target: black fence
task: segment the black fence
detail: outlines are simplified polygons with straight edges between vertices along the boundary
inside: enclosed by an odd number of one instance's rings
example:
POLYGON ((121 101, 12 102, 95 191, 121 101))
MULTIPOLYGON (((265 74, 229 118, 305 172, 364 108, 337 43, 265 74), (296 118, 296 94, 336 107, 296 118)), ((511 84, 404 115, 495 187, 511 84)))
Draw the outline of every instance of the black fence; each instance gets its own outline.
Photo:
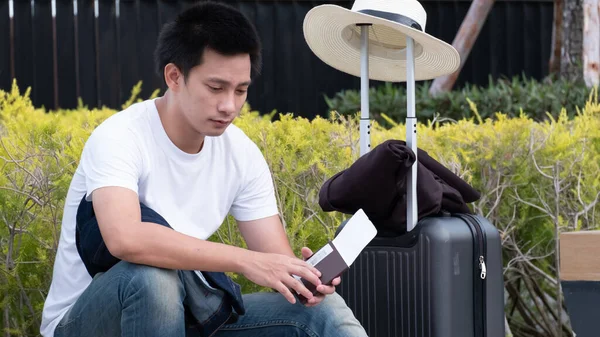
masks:
MULTIPOLYGON (((152 54, 160 27, 178 12, 191 5, 195 1, 155 0, 0 0, 0 89, 9 89, 14 77, 22 89, 31 86, 33 104, 51 109, 76 107, 79 97, 88 106, 106 106, 117 109, 130 95, 130 90, 139 80, 143 81, 142 97, 146 97, 157 88, 164 89, 162 82, 153 72, 152 54)), ((359 88, 359 79, 342 73, 327 66, 312 54, 303 37, 302 24, 305 15, 312 7, 324 3, 338 4, 349 9, 354 1, 242 1, 225 1, 240 8, 255 24, 261 36, 264 49, 263 73, 252 86, 248 99, 252 107, 262 112, 268 112, 274 109, 307 117, 327 113, 323 95, 331 95, 343 89, 359 88)), ((461 87, 464 83, 487 84, 490 75, 494 78, 524 74, 539 79, 547 74, 551 43, 553 12, 553 0, 497 0, 456 84, 461 87)), ((451 43, 472 2, 464 0, 421 0, 428 14, 426 32, 451 43)))

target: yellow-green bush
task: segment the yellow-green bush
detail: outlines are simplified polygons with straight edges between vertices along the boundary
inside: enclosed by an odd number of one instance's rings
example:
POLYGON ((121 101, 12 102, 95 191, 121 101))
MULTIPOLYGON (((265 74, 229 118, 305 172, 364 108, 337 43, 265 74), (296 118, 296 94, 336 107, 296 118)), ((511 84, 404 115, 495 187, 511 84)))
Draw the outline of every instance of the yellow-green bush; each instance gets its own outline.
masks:
MULTIPOLYGON (((494 120, 469 119, 442 125, 423 123, 418 125, 418 145, 481 191, 482 199, 472 205, 477 212, 489 218, 501 232, 503 240, 507 294, 507 314, 514 336, 535 336, 535 330, 542 335, 557 326, 557 309, 545 297, 556 298, 555 238, 557 231, 599 228, 596 203, 600 189, 600 107, 595 94, 571 121, 563 114, 556 120, 539 123, 525 117, 511 118, 498 114, 494 120)), ((11 92, 0 92, 0 301, 3 312, 0 327, 15 336, 37 335, 44 298, 50 283, 54 256, 59 238, 63 202, 82 147, 92 130, 116 110, 79 108, 71 111, 46 112, 31 105, 28 90, 21 94, 15 84, 11 92)), ((333 174, 348 167, 359 156, 358 120, 333 114, 331 118, 304 119, 282 114, 277 122, 246 107, 236 122, 260 147, 273 171, 277 192, 277 198, 291 243, 298 255, 301 246, 317 249, 330 238, 344 215, 322 212, 318 205, 318 192, 323 182, 333 174)), ((403 124, 387 129, 374 123, 371 134, 373 147, 390 138, 405 139, 405 130, 403 124)), ((211 240, 245 246, 233 222, 229 217, 211 240)), ((246 292, 262 290, 241 277, 233 275, 246 292)), ((135 89, 129 104, 138 99, 135 89)), ((472 111, 477 117, 477 108, 472 104, 472 111)))

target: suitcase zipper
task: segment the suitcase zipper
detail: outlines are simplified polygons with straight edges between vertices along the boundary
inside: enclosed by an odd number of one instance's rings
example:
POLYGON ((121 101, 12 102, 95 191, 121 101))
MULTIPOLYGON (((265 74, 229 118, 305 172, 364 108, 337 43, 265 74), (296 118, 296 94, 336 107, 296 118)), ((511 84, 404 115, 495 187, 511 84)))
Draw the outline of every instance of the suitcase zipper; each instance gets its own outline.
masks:
POLYGON ((478 258, 478 266, 480 271, 479 276, 480 281, 476 288, 479 294, 475 294, 475 301, 476 305, 475 310, 476 316, 479 315, 481 320, 479 325, 476 318, 475 327, 475 336, 479 336, 483 337, 486 336, 486 310, 487 306, 486 299, 486 283, 487 271, 486 260, 485 260, 487 252, 487 237, 477 217, 470 214, 454 214, 458 217, 465 221, 468 225, 470 227, 474 228, 477 243, 473 247, 478 250, 475 253, 478 258), (477 306, 479 306, 481 310, 476 310, 477 306))
POLYGON ((480 223, 476 217, 470 214, 463 214, 468 218, 472 220, 471 222, 477 233, 477 238, 479 249, 479 268, 481 272, 479 277, 483 280, 485 280, 487 273, 487 269, 485 260, 486 250, 486 237, 485 233, 482 229, 480 223))
POLYGON ((485 280, 487 274, 487 270, 485 262, 486 246, 486 239, 485 232, 482 230, 481 225, 477 219, 471 215, 467 216, 472 219, 475 226, 474 226, 477 232, 479 245, 479 267, 481 271, 480 276, 481 280, 485 280))
POLYGON ((487 272, 487 270, 484 257, 482 256, 480 256, 480 263, 479 268, 480 266, 481 272, 480 277, 482 280, 486 278, 487 272))
POLYGON ((485 280, 487 276, 487 269, 485 257, 486 253, 486 241, 487 241, 485 233, 481 228, 481 226, 477 218, 470 214, 456 214, 454 215, 462 219, 474 227, 476 234, 477 245, 478 247, 478 253, 477 251, 479 264, 478 265, 480 271, 480 279, 485 280))

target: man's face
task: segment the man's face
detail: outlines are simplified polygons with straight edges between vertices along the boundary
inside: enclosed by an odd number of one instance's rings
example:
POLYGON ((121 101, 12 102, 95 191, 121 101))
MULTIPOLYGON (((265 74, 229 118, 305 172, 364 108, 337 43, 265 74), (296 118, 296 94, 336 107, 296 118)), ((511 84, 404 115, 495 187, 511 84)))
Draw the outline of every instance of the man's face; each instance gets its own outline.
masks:
POLYGON ((238 115, 247 97, 247 89, 250 84, 251 64, 249 54, 230 56, 224 56, 206 48, 201 65, 192 68, 188 76, 187 82, 181 89, 178 95, 180 110, 188 125, 196 132, 204 136, 220 136, 238 115))

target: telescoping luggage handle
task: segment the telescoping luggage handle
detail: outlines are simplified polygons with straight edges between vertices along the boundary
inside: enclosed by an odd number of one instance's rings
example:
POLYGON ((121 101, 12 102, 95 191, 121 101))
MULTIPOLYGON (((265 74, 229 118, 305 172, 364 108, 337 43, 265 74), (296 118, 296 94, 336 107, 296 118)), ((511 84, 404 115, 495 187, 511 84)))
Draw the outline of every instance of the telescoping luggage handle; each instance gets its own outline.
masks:
MULTIPOLYGON (((414 46, 414 41, 410 36, 406 36, 406 62, 407 104, 406 129, 406 141, 407 145, 413 152, 415 156, 415 160, 408 174, 407 195, 407 231, 411 231, 416 225, 418 220, 416 191, 417 167, 417 121, 415 111, 415 95, 414 46)), ((366 154, 370 149, 370 143, 371 139, 370 132, 369 93, 369 46, 368 39, 369 35, 368 30, 371 24, 360 24, 361 28, 361 108, 360 131, 360 156, 366 154)))

